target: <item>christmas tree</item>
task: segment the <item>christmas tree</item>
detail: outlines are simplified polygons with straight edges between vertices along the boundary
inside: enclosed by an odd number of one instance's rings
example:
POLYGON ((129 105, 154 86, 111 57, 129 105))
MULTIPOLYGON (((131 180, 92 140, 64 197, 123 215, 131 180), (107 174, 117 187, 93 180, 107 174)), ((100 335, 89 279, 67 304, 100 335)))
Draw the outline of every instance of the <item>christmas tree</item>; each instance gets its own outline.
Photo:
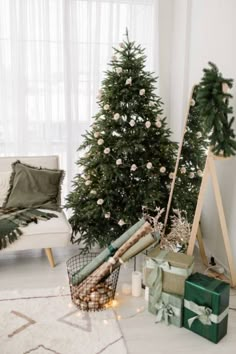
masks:
POLYGON ((208 135, 205 129, 205 118, 200 114, 199 105, 197 98, 199 87, 197 84, 193 90, 192 98, 190 104, 184 136, 183 142, 177 174, 175 184, 172 204, 173 208, 182 211, 186 211, 186 218, 189 223, 193 222, 198 196, 202 180, 203 170, 204 170, 209 143, 208 135))
POLYGON ((142 48, 129 40, 128 36, 114 51, 109 70, 105 73, 105 77, 98 98, 99 111, 94 117, 94 122, 84 136, 84 141, 78 150, 85 151, 85 155, 77 161, 79 172, 73 180, 73 190, 67 197, 66 207, 72 209, 72 215, 70 219, 74 235, 80 234, 78 241, 83 241, 85 249, 89 250, 96 242, 102 247, 107 245, 138 220, 142 215, 142 206, 155 211, 155 207, 166 207, 176 159, 176 144, 170 141, 171 132, 163 115, 161 98, 155 92, 157 78, 151 73, 145 70, 146 57, 142 48))
POLYGON ((229 88, 232 88, 233 80, 223 78, 216 65, 210 62, 209 63, 210 68, 204 69, 204 75, 200 83, 197 98, 199 105, 200 114, 205 120, 205 128, 209 135, 211 149, 215 155, 222 155, 225 157, 235 155, 236 149, 236 144, 234 131, 232 127, 234 121, 234 117, 228 118, 228 115, 232 115, 233 109, 229 104, 229 99, 233 97, 228 92, 229 88))

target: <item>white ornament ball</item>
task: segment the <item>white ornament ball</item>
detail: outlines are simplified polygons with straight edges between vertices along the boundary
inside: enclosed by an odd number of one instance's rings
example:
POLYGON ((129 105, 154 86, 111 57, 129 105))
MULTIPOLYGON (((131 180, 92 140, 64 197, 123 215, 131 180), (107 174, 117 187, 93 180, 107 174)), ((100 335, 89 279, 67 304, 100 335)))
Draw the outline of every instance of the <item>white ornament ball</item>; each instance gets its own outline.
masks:
POLYGON ((98 205, 102 205, 104 202, 104 200, 102 199, 98 199, 97 202, 98 205))
POLYGON ((152 167, 152 163, 150 162, 149 161, 146 165, 147 169, 151 169, 152 167))
POLYGON ((122 42, 119 44, 120 48, 124 49, 125 48, 125 44, 122 42))
POLYGON ((109 154, 110 152, 110 148, 108 147, 109 148, 105 148, 104 151, 105 154, 109 154))
POLYGON ((163 165, 160 169, 161 174, 162 173, 165 173, 166 171, 166 169, 163 165))
POLYGON ((201 177, 203 176, 203 174, 202 170, 198 170, 197 173, 198 176, 201 177))
POLYGON ((190 104, 191 106, 195 106, 195 102, 196 103, 194 99, 191 99, 190 104))
POLYGON ((135 121, 133 120, 132 119, 129 123, 130 126, 133 127, 135 126, 135 121))
POLYGON ((145 127, 148 128, 152 127, 151 126, 151 122, 150 121, 146 121, 145 123, 145 127))
POLYGON ((154 101, 150 101, 149 104, 150 108, 151 107, 155 106, 155 102, 154 101))
POLYGON ((182 173, 180 174, 185 174, 186 172, 186 168, 185 167, 181 167, 180 172, 182 173))
POLYGON ((228 84, 226 83, 222 83, 222 92, 226 94, 228 92, 229 88, 228 84))
POLYGON ((120 118, 120 114, 119 113, 115 113, 113 117, 114 120, 118 120, 120 118))
POLYGON ((169 174, 169 178, 172 179, 174 178, 174 173, 172 172, 170 173, 169 174))
POLYGON ((99 301, 100 299, 100 293, 96 291, 94 291, 90 293, 90 299, 93 301, 99 301))
POLYGON ((200 131, 196 133, 197 138, 201 138, 202 137, 202 133, 200 131))
POLYGON ((115 55, 113 55, 112 58, 112 60, 115 60, 113 61, 117 60, 117 56, 115 55))
POLYGON ((123 226, 125 223, 123 219, 120 219, 118 222, 119 227, 120 226, 123 226))
POLYGON ((130 170, 132 171, 136 171, 137 169, 137 168, 136 164, 132 164, 130 170))
POLYGON ((103 145, 104 144, 104 140, 103 139, 99 139, 97 142, 98 145, 103 145))
POLYGON ((194 178, 195 175, 194 172, 190 172, 189 174, 189 178, 192 178, 190 179, 194 178))
POLYGON ((117 67, 116 70, 117 75, 118 74, 122 73, 123 70, 122 67, 117 67))
POLYGON ((86 186, 90 185, 92 182, 91 180, 86 180, 85 183, 86 186))
POLYGON ((117 167, 118 166, 122 164, 122 159, 117 159, 116 162, 117 167))
POLYGON ((100 136, 100 132, 95 132, 94 135, 95 138, 98 138, 100 136))
POLYGON ((125 83, 127 85, 131 85, 132 83, 132 78, 131 77, 127 79, 125 83))
POLYGON ((104 215, 106 219, 109 219, 111 217, 111 213, 110 212, 106 212, 108 213, 104 213, 106 214, 104 215))
POLYGON ((104 106, 104 110, 109 110, 110 107, 109 104, 105 104, 104 106))
POLYGON ((162 124, 160 120, 157 120, 156 123, 155 123, 157 128, 161 128, 162 124))
POLYGON ((145 95, 145 89, 141 89, 139 92, 140 97, 141 96, 145 95))

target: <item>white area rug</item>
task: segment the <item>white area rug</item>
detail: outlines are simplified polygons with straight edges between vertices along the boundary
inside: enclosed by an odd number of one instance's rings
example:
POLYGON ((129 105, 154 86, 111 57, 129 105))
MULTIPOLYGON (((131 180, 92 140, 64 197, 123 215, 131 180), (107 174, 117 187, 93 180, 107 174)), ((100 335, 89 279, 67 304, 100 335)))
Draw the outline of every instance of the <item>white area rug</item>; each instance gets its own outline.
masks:
POLYGON ((35 289, 19 291, 6 291, 0 292, 0 354, 7 354, 97 354, 101 353, 108 354, 126 354, 127 352, 123 336, 114 312, 112 309, 99 312, 81 312, 72 304, 69 293, 69 289, 61 288, 54 289, 35 289))

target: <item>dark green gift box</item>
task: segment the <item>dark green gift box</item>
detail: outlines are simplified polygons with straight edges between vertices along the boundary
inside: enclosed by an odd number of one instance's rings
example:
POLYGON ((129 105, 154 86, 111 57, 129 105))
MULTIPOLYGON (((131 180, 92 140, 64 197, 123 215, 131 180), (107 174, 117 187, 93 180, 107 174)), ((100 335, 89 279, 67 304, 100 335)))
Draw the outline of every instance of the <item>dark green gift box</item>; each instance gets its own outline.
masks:
POLYGON ((185 282, 184 309, 184 327, 202 336, 215 343, 217 343, 226 335, 227 331, 228 317, 229 295, 230 288, 228 284, 224 282, 199 273, 195 273, 188 278, 185 282))

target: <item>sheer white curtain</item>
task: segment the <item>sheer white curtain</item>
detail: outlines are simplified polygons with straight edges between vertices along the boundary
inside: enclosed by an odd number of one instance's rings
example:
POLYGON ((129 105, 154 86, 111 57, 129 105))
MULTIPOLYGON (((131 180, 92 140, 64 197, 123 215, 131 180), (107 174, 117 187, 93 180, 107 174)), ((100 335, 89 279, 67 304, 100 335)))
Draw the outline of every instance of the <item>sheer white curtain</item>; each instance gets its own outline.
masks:
POLYGON ((96 104, 96 95, 108 63, 112 54, 112 47, 122 41, 127 26, 130 38, 140 43, 145 47, 148 58, 147 65, 149 69, 155 69, 155 54, 158 43, 156 29, 157 0, 0 0, 0 156, 9 155, 35 155, 59 154, 62 166, 66 171, 67 178, 65 184, 67 190, 76 168, 75 163, 78 156, 76 151, 82 140, 82 135, 89 127, 91 118, 98 108, 96 104))

